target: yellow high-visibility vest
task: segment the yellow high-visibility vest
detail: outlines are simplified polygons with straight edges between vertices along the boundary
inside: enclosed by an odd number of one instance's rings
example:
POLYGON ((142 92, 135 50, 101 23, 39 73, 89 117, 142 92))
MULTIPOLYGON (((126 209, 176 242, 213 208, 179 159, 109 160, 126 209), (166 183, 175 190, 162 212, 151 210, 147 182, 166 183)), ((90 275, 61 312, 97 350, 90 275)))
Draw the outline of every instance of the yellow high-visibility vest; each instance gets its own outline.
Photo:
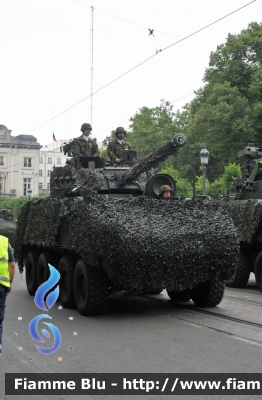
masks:
POLYGON ((10 276, 8 266, 8 238, 5 237, 0 235, 0 284, 6 287, 10 287, 10 276))

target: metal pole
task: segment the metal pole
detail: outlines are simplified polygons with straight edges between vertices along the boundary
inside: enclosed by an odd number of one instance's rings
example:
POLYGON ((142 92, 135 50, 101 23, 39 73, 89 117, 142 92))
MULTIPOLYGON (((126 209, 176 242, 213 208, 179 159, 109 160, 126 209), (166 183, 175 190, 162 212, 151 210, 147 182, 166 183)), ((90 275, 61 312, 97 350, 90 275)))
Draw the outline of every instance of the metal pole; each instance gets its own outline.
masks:
POLYGON ((92 120, 93 102, 93 38, 94 34, 93 15, 94 8, 95 7, 91 6, 91 18, 90 37, 90 90, 91 94, 90 101, 91 102, 90 107, 90 111, 91 113, 90 118, 90 122, 92 126, 92 120))
POLYGON ((203 171, 203 180, 202 191, 202 195, 206 195, 206 172, 207 168, 204 164, 203 171))
POLYGON ((193 188, 193 199, 194 199, 196 194, 195 191, 195 187, 196 175, 195 166, 193 166, 193 182, 192 180, 193 188))

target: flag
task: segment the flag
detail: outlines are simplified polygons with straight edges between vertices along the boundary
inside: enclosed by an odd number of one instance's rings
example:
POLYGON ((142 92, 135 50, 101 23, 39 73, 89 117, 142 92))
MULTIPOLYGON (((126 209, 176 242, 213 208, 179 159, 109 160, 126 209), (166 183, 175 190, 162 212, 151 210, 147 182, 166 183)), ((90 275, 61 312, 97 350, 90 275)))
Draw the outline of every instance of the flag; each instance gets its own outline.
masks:
POLYGON ((56 143, 57 141, 55 137, 54 132, 53 133, 53 139, 56 143))

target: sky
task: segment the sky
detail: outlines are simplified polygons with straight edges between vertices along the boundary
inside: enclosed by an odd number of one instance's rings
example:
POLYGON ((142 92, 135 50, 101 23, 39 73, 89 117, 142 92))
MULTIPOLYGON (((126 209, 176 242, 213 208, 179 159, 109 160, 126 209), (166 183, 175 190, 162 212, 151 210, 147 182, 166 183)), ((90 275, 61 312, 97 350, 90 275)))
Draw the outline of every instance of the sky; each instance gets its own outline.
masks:
POLYGON ((158 107, 162 98, 172 103, 173 111, 182 110, 183 106, 194 98, 194 91, 203 86, 203 76, 209 62, 210 53, 216 50, 217 46, 225 42, 229 33, 238 34, 253 21, 262 22, 262 0, 168 0, 0 0, 0 55, 1 59, 0 90, 0 123, 12 131, 12 135, 27 134, 34 135, 42 146, 52 143, 54 131, 55 138, 69 140, 80 135, 80 128, 83 122, 92 122, 93 131, 92 135, 100 142, 120 125, 129 130, 130 120, 142 107, 158 107), (247 6, 224 18, 228 14, 246 5, 247 6), (192 34, 210 24, 212 25, 193 35, 192 34), (153 35, 149 35, 149 29, 154 30, 153 35), (220 22, 211 24, 222 17, 220 22))

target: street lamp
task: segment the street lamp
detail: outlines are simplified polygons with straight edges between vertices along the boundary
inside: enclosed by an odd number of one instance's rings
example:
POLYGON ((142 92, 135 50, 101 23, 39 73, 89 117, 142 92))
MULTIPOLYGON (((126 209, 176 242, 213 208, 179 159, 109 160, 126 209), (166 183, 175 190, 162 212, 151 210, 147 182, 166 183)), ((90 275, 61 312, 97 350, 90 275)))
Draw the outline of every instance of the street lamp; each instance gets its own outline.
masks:
POLYGON ((29 201, 31 198, 32 190, 30 189, 27 190, 28 197, 29 201))
POLYGON ((206 166, 208 163, 209 158, 210 154, 205 145, 204 144, 200 152, 201 165, 202 164, 203 166, 203 180, 202 191, 202 195, 206 195, 206 172, 207 168, 206 166))

